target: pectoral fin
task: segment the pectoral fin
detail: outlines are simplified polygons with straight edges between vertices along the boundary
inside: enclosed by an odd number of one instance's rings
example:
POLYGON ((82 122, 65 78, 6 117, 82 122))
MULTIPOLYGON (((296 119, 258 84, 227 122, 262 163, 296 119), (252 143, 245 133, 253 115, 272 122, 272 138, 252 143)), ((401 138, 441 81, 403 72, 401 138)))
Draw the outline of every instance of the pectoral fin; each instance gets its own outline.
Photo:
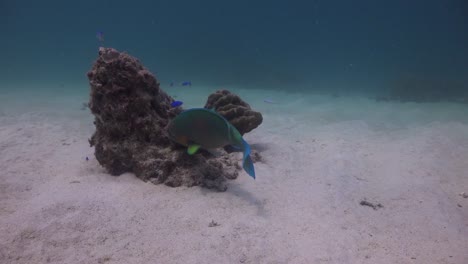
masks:
POLYGON ((199 150, 200 146, 201 145, 191 144, 193 145, 189 145, 187 149, 187 153, 190 155, 193 155, 194 154, 199 150))
POLYGON ((210 153, 212 155, 216 157, 220 157, 222 154, 222 152, 217 151, 219 150, 213 149, 206 149, 206 151, 210 153))

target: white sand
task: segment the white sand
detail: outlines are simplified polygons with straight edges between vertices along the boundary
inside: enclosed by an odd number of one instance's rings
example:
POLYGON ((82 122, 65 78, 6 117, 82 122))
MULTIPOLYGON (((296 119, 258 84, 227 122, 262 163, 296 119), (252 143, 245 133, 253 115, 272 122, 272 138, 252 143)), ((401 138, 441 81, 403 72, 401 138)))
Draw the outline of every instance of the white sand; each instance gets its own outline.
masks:
MULTIPOLYGON (((87 93, 76 97, 61 95, 52 102, 49 98, 29 98, 21 104, 14 94, 0 96, 0 263, 349 263, 468 263, 468 200, 458 194, 468 190, 468 106, 452 104, 413 104, 379 103, 363 98, 340 98, 259 91, 234 90, 264 114, 264 124, 245 137, 252 147, 260 150, 265 162, 255 164, 257 181, 242 172, 238 179, 230 181, 226 192, 219 193, 200 188, 174 188, 142 182, 131 173, 116 177, 106 174, 94 158, 87 140, 93 131, 92 118, 88 112, 80 110, 81 102, 87 100, 87 93), (363 200, 384 205, 377 210, 359 204, 363 200), (265 104, 263 98, 274 100, 279 104, 265 104), (208 227, 211 221, 217 222, 220 226, 208 227)), ((202 106, 207 95, 170 90, 189 106, 202 106)))

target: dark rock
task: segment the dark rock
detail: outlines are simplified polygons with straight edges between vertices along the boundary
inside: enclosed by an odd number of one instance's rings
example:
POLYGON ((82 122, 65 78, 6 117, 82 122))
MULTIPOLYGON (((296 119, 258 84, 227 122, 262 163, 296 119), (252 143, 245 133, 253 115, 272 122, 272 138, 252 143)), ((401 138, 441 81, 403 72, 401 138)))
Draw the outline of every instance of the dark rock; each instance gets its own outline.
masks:
POLYGON ((254 163, 258 162, 262 162, 263 160, 262 156, 261 155, 258 151, 254 150, 252 150, 251 153, 251 158, 253 162, 254 163))
POLYGON ((238 176, 237 163, 232 161, 228 154, 215 158, 203 152, 192 156, 186 154, 185 149, 178 146, 168 139, 165 132, 165 128, 171 120, 180 112, 181 108, 171 108, 169 104, 175 100, 161 90, 155 77, 135 58, 111 48, 100 48, 99 56, 88 75, 91 88, 89 107, 95 118, 94 122, 96 130, 89 141, 91 146, 95 146, 95 155, 98 162, 112 175, 119 175, 126 172, 133 172, 144 181, 150 181, 157 184, 162 183, 172 187, 201 185, 210 188, 215 188, 222 191, 226 190, 225 178, 234 179, 238 176))
POLYGON ((237 128, 239 132, 243 135, 251 131, 257 127, 262 123, 263 119, 262 114, 251 109, 251 107, 238 96, 234 94, 227 90, 219 90, 209 96, 207 101, 204 107, 210 109, 214 108, 217 112, 228 120, 233 126, 237 128))

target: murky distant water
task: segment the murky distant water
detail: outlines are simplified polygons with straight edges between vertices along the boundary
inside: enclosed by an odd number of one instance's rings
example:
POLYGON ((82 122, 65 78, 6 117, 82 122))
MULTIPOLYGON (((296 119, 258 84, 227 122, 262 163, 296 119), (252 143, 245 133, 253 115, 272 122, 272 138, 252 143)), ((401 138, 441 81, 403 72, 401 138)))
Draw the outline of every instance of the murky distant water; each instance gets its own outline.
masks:
POLYGON ((451 0, 379 1, 314 0, 310 1, 246 1, 227 2, 210 0, 196 1, 142 1, 134 5, 124 1, 80 1, 70 3, 56 0, 42 1, 23 1, 5 0, 0 3, 0 29, 3 37, 0 46, 2 61, 0 68, 0 94, 20 86, 32 90, 50 87, 73 93, 77 86, 87 88, 86 74, 97 55, 99 45, 109 46, 125 51, 139 58, 158 78, 163 85, 191 80, 195 86, 240 86, 248 88, 274 89, 284 91, 315 91, 344 95, 355 94, 380 95, 396 89, 398 94, 411 89, 417 98, 432 94, 454 98, 467 95, 468 79, 466 72, 468 57, 468 5, 466 1, 451 0))

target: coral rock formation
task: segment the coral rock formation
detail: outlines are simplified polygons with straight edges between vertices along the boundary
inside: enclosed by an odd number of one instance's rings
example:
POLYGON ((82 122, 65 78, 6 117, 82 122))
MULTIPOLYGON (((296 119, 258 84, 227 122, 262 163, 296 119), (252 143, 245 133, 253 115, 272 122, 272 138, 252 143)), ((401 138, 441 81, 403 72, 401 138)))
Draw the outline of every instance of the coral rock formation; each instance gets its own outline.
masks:
POLYGON ((207 101, 204 107, 210 109, 214 108, 217 112, 228 120, 242 135, 253 130, 261 124, 263 120, 262 114, 251 109, 251 107, 238 96, 234 94, 227 90, 219 90, 209 96, 207 101))
POLYGON ((200 185, 221 190, 226 190, 226 179, 235 179, 238 174, 238 163, 231 161, 231 156, 227 154, 216 158, 204 153, 191 156, 185 153, 185 149, 176 145, 168 139, 165 133, 165 127, 181 110, 177 108, 171 108, 170 103, 174 100, 162 90, 154 76, 135 58, 111 48, 100 48, 99 56, 88 75, 91 88, 89 107, 95 118, 94 122, 96 129, 90 140, 90 145, 95 147, 95 155, 97 160, 111 175, 119 175, 126 172, 134 172, 140 179, 157 183, 163 183, 169 186, 189 186, 200 185))

